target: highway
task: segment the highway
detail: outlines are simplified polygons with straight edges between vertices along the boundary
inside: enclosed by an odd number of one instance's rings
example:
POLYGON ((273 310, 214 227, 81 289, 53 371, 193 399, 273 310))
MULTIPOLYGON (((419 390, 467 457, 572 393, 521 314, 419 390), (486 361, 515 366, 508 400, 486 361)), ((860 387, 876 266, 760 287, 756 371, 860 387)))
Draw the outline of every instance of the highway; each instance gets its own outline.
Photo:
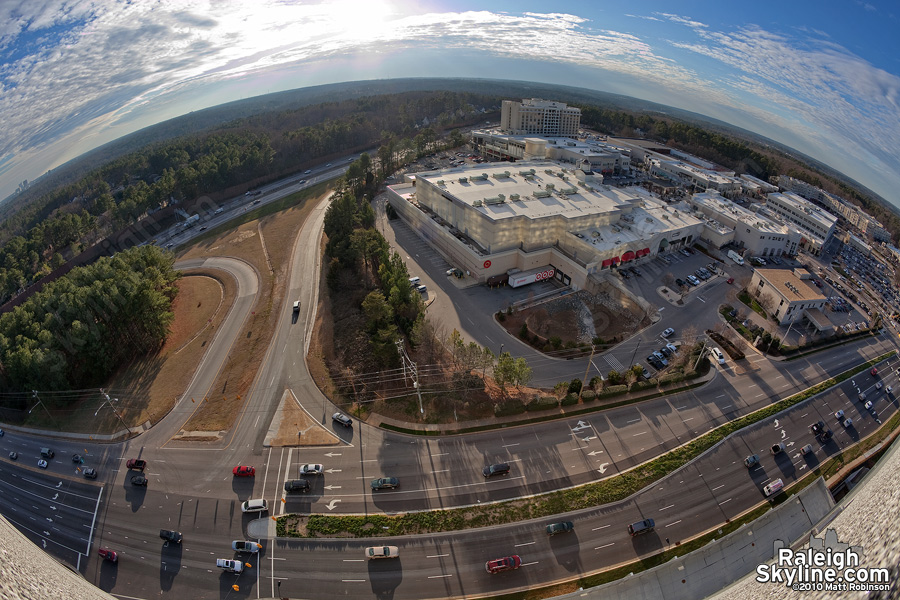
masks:
MULTIPOLYGON (((764 500, 760 488, 774 477, 792 481, 820 461, 873 430, 876 419, 854 400, 857 387, 876 398, 875 408, 882 421, 897 409, 897 398, 874 389, 875 379, 867 374, 734 437, 671 476, 623 502, 567 516, 576 526, 575 532, 548 538, 542 529, 551 519, 463 532, 391 539, 402 550, 399 560, 365 561, 361 551, 374 540, 266 540, 245 574, 226 574, 215 568, 215 558, 233 558, 229 541, 243 538, 254 515, 243 515, 239 502, 261 496, 268 500, 271 513, 389 513, 472 505, 580 485, 617 474, 722 424, 894 348, 892 336, 868 338, 784 364, 753 355, 738 365, 729 360, 703 388, 576 418, 457 437, 422 438, 395 434, 356 423, 351 430, 333 429, 345 442, 329 448, 265 448, 262 441, 285 387, 292 389, 307 410, 330 429, 333 409, 312 383, 303 358, 309 342, 306 333, 314 319, 323 203, 305 224, 295 244, 289 297, 282 307, 283 315, 235 428, 215 445, 172 441, 193 411, 189 398, 206 396, 258 295, 257 273, 238 260, 216 259, 178 264, 185 268, 216 268, 233 274, 240 291, 189 389, 169 415, 150 431, 122 445, 41 439, 10 431, 0 439, 0 457, 16 449, 20 460, 0 462, 0 511, 33 540, 107 591, 137 599, 163 595, 198 598, 290 596, 295 597, 368 596, 407 598, 435 598, 498 592, 547 583, 650 554, 664 546, 713 528, 764 500), (314 479, 311 492, 282 500, 284 480, 295 478, 300 464, 323 462, 327 473, 314 479), (484 560, 518 552, 525 563, 519 571, 491 576, 484 572, 484 560), (147 460, 148 487, 133 487, 124 460, 139 455, 147 460), (624 525, 647 517, 657 520, 656 533, 630 539, 624 525), (97 482, 84 481, 69 458, 76 451, 101 473, 97 482), (836 432, 833 441, 817 444, 807 426, 821 417, 836 432), (381 475, 401 478, 401 488, 372 494, 368 481, 381 475), (498 460, 512 464, 509 476, 485 480, 480 468, 498 460), (39 446, 50 444, 57 452, 47 471, 36 468, 39 446), (157 535, 161 527, 184 532, 184 544, 165 546, 157 535), (115 548, 120 554, 118 566, 101 562, 95 554, 98 546, 115 548), (255 478, 233 478, 230 469, 240 463, 257 467, 255 478), (854 427, 844 431, 830 415, 841 408, 854 419, 854 427), (761 466, 748 472, 741 460, 754 452, 762 457, 761 466), (780 458, 766 453, 775 441, 785 441, 789 450, 780 458), (301 299, 301 316, 292 320, 291 301, 301 299), (800 458, 799 447, 812 442, 816 453, 800 458)), ((440 302, 450 302, 447 319, 473 318, 474 329, 496 335, 483 304, 497 299, 482 288, 445 289, 435 277, 440 302)), ((540 367, 548 382, 583 376, 587 362, 583 361, 548 361, 540 367)), ((622 358, 640 349, 626 344, 663 344, 658 332, 670 324, 665 317, 617 350, 622 358)), ((703 291, 709 302, 689 301, 678 316, 690 323, 709 311, 723 283, 703 291)), ((893 360, 883 368, 883 381, 900 389, 893 360)), ((506 338, 507 349, 519 350, 512 338, 506 338)))

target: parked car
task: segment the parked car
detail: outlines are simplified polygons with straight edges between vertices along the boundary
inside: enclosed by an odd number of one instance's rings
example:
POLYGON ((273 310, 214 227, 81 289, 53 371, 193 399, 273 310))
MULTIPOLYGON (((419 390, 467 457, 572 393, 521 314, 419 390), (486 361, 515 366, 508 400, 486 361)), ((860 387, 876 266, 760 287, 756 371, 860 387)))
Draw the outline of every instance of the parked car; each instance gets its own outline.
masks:
POLYGON ((373 491, 388 489, 393 489, 399 486, 399 480, 394 477, 386 477, 382 478, 376 479, 370 482, 370 486, 373 491))
POLYGON ((662 332, 662 336, 665 338, 672 337, 670 336, 674 335, 675 331, 674 329, 670 327, 671 328, 667 328, 662 332))
POLYGON ((98 551, 99 556, 105 560, 113 563, 117 563, 118 559, 118 555, 116 551, 106 548, 99 548, 98 551))
POLYGON ((732 277, 727 279, 726 283, 730 284, 734 283, 734 278, 732 277))
POLYGON ((377 546, 375 547, 367 547, 365 550, 365 555, 368 559, 399 558, 399 548, 396 546, 377 546))
POLYGON ((759 464, 760 460, 759 456, 756 454, 754 454, 749 456, 744 459, 744 463, 747 468, 751 468, 759 464))
POLYGON ((693 286, 698 286, 700 282, 695 276, 691 275, 690 274, 687 278, 688 283, 693 286))
POLYGON ((663 366, 667 366, 668 362, 664 355, 660 352, 656 351, 652 353, 662 364, 663 366))
POLYGON ((632 524, 628 526, 628 531, 631 536, 634 536, 648 533, 654 530, 655 522, 653 519, 646 519, 632 524))
POLYGON ((323 464, 306 464, 301 466, 299 471, 301 475, 321 475, 324 473, 323 464))
POLYGON ((255 468, 252 466, 237 466, 233 468, 233 477, 251 477, 255 476, 255 468))
POLYGON ((85 468, 83 471, 83 476, 88 479, 96 479, 98 475, 96 470, 92 468, 85 468))
POLYGON ((343 426, 348 428, 352 426, 353 421, 350 417, 340 412, 337 412, 332 415, 332 420, 343 426))
POLYGON ((485 568, 487 573, 494 574, 506 571, 518 569, 522 563, 521 558, 517 555, 513 555, 497 559, 490 560, 485 563, 485 568))
POLYGON ((547 534, 551 536, 556 535, 561 533, 565 533, 570 532, 574 530, 574 524, 569 521, 563 521, 547 525, 546 530, 547 534))
POLYGON ((182 542, 183 537, 182 533, 172 530, 160 529, 159 533, 159 537, 165 541, 169 543, 173 543, 178 544, 182 542))
POLYGON ((664 346, 659 349, 659 351, 664 357, 669 358, 673 353, 673 352, 668 346, 664 346))
POLYGON ((663 364, 655 355, 651 355, 647 357, 647 362, 656 369, 659 370, 663 368, 663 364))
POLYGON ((147 486, 148 482, 147 478, 142 475, 137 475, 132 477, 130 481, 132 485, 139 486, 147 486))
POLYGON ((683 280, 679 278, 678 277, 675 281, 676 286, 681 287, 687 286, 688 284, 683 280))
POLYGON ((720 349, 716 347, 711 348, 711 353, 718 363, 718 364, 723 365, 727 363, 724 356, 720 349))
POLYGON ((232 549, 237 552, 254 553, 252 554, 258 553, 262 546, 256 542, 240 540, 234 540, 231 545, 232 549))
POLYGON ((309 491, 310 487, 309 481, 305 479, 296 479, 292 480, 288 480, 284 485, 284 490, 287 492, 305 492, 309 491))
POLYGON ((131 469, 137 470, 143 472, 147 464, 146 460, 138 459, 129 459, 126 463, 126 468, 131 469))

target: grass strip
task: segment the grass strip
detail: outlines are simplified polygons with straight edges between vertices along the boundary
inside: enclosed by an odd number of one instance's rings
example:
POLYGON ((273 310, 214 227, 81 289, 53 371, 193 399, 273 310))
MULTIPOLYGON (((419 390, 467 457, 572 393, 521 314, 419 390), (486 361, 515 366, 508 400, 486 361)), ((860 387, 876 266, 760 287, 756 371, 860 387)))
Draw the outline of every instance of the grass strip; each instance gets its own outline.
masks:
POLYGON ((891 351, 767 407, 725 424, 706 434, 657 458, 608 479, 566 490, 562 490, 528 498, 468 507, 434 511, 424 511, 391 516, 383 515, 356 516, 320 515, 288 515, 276 518, 278 537, 383 537, 449 531, 498 525, 550 516, 566 512, 590 508, 624 499, 668 475, 700 455, 732 433, 766 419, 866 370, 885 359, 895 355, 897 351, 891 351))

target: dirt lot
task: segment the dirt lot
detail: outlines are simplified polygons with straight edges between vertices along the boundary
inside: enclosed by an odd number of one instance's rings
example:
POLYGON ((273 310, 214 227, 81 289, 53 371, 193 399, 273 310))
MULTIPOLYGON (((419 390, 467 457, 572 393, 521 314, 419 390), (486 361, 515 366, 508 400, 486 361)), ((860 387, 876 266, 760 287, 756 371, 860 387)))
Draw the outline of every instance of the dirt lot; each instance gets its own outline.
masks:
POLYGON ((557 336, 564 346, 567 342, 579 344, 590 344, 593 339, 600 338, 605 342, 619 341, 629 336, 650 322, 642 316, 636 306, 622 298, 614 298, 605 294, 592 295, 583 290, 575 293, 506 315, 502 324, 509 333, 521 339, 520 333, 523 323, 527 325, 530 337, 527 341, 535 348, 547 350, 548 340, 557 336))

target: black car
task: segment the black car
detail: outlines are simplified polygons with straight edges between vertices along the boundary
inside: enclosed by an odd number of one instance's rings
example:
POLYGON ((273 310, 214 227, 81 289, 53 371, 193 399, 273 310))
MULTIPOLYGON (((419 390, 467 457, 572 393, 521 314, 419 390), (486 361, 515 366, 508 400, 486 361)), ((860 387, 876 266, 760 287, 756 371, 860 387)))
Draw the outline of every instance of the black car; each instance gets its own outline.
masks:
POLYGON ((666 358, 670 357, 673 353, 673 351, 669 348, 666 346, 664 346, 660 348, 659 352, 663 354, 666 358))
POLYGON ((628 531, 631 536, 641 535, 653 531, 655 526, 655 521, 652 519, 646 519, 632 524, 628 526, 628 531))
POLYGON ((817 436, 821 443, 825 443, 829 441, 833 436, 833 431, 829 429, 826 429, 817 436))
POLYGON ((393 489, 399 486, 399 480, 394 477, 386 477, 382 478, 376 479, 370 482, 370 486, 373 491, 388 489, 393 489))
POLYGON ((679 278, 678 277, 675 281, 676 285, 679 287, 683 287, 687 286, 687 283, 683 280, 679 278))
POLYGON ((816 423, 810 425, 810 429, 813 434, 818 436, 824 431, 825 427, 825 423, 821 420, 816 423))
POLYGON ((636 268, 632 267, 628 269, 632 274, 638 277, 641 277, 642 275, 636 268))
POLYGON ((505 463, 498 463, 487 466, 483 468, 483 476, 487 478, 500 475, 505 475, 509 473, 510 469, 510 465, 505 463))
POLYGON ((159 533, 159 537, 167 542, 174 543, 181 543, 183 538, 182 533, 172 530, 160 529, 159 533))
POLYGON ((652 355, 651 355, 646 358, 648 363, 656 369, 658 370, 662 368, 663 366, 661 362, 658 358, 652 355))
POLYGON ((310 484, 308 480, 304 479, 295 479, 287 481, 284 485, 284 490, 287 492, 307 492, 310 488, 310 484))
POLYGON ((88 479, 96 479, 98 475, 96 470, 92 468, 87 468, 83 470, 83 476, 88 479))
POLYGON ((132 485, 139 486, 146 486, 148 482, 147 478, 142 475, 138 475, 132 477, 130 481, 132 485))
POLYGON ((560 522, 551 524, 546 526, 546 531, 549 536, 552 536, 557 534, 570 532, 574 530, 574 526, 572 522, 568 521, 564 521, 560 522))

